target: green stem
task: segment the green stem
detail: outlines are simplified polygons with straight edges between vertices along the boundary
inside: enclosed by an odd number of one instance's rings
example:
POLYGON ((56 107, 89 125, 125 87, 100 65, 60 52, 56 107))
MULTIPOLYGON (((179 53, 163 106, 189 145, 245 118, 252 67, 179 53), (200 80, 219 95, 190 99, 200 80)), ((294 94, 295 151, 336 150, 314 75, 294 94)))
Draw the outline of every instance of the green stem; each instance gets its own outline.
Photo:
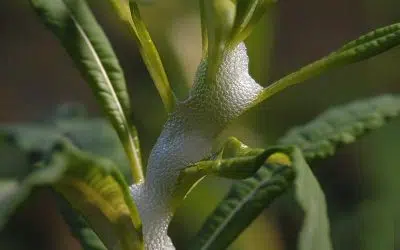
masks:
POLYGON ((142 183, 144 181, 144 177, 142 165, 141 161, 140 156, 138 153, 138 149, 136 147, 130 139, 128 148, 127 146, 126 148, 126 152, 131 166, 131 170, 133 179, 134 184, 142 183))
POLYGON ((323 58, 300 69, 300 70, 290 74, 265 88, 252 105, 254 106, 275 94, 290 86, 300 83, 325 71, 332 68, 362 61, 371 58, 399 45, 400 43, 400 23, 396 23, 394 24, 377 29, 362 36, 357 39, 347 43, 336 51, 323 58))
POLYGON ((288 87, 295 85, 304 81, 310 78, 318 75, 325 71, 325 70, 335 62, 335 60, 330 60, 326 58, 323 58, 310 64, 304 67, 299 70, 284 77, 265 88, 252 105, 252 107, 258 104, 272 96, 280 92, 288 87))

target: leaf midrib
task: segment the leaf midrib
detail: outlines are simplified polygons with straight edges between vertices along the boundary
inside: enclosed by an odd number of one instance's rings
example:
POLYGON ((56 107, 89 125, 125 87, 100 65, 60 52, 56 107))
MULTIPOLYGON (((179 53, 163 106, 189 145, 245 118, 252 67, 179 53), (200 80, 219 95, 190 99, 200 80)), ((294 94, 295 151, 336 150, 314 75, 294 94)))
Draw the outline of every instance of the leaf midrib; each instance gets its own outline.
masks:
POLYGON ((264 179, 262 182, 258 182, 258 185, 250 193, 246 195, 244 199, 242 199, 239 206, 236 206, 234 210, 230 214, 224 221, 214 232, 211 236, 211 237, 205 244, 200 250, 204 250, 208 249, 209 245, 213 243, 214 242, 216 237, 221 233, 222 229, 224 229, 227 224, 231 219, 243 206, 245 204, 252 198, 254 194, 258 192, 258 190, 266 184, 271 180, 269 177, 268 179, 264 179))
MULTIPOLYGON (((118 221, 118 218, 122 217, 122 215, 130 215, 129 209, 125 206, 114 206, 117 204, 110 204, 103 196, 103 195, 95 191, 93 187, 82 181, 72 176, 64 176, 62 180, 60 181, 59 186, 67 188, 69 187, 78 191, 85 197, 90 197, 90 199, 85 199, 84 203, 85 202, 89 203, 99 208, 109 221, 114 223, 118 221)), ((121 190, 118 191, 121 192, 121 190)), ((61 191, 62 194, 62 190, 61 191)))
POLYGON ((116 101, 116 105, 118 109, 122 115, 123 126, 125 127, 126 132, 128 136, 129 146, 133 155, 134 160, 133 165, 134 163, 137 167, 141 167, 139 158, 136 148, 134 144, 133 138, 127 118, 124 110, 122 107, 118 97, 115 92, 112 84, 107 73, 104 68, 102 63, 95 50, 90 40, 86 35, 85 31, 81 26, 73 13, 69 8, 67 4, 63 1, 62 1, 70 14, 70 16, 74 23, 78 31, 81 35, 85 41, 95 61, 99 67, 107 86, 110 91, 112 96, 116 101))

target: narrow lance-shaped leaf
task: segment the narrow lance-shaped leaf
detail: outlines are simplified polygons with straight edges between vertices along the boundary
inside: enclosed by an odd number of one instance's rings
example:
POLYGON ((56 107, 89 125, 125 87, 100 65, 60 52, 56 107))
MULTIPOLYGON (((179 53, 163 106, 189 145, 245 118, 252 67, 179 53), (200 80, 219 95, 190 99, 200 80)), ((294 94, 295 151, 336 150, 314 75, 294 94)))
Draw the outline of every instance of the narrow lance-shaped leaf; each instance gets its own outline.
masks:
POLYGON ((279 144, 286 145, 295 145, 300 148, 305 156, 309 159, 317 157, 323 158, 334 154, 336 147, 341 144, 347 144, 352 143, 360 136, 371 130, 376 129, 384 125, 390 119, 400 115, 400 97, 393 95, 384 95, 354 102, 333 108, 323 113, 311 122, 302 126, 293 128, 279 140, 279 144))
POLYGON ((130 250, 143 249, 143 241, 141 229, 141 223, 137 209, 130 195, 128 187, 122 176, 113 163, 106 159, 86 153, 80 151, 67 141, 64 140, 55 145, 53 152, 48 162, 41 163, 43 169, 49 168, 60 169, 64 169, 61 178, 54 183, 53 187, 76 209, 85 217, 93 229, 101 239, 108 249, 113 249, 130 250))
MULTIPOLYGON (((296 128, 291 131, 278 142, 282 145, 294 145, 304 152, 305 156, 310 159, 318 156, 322 158, 333 153, 337 144, 354 142, 356 138, 369 130, 378 128, 384 124, 388 119, 400 114, 400 100, 398 96, 384 95, 335 108, 321 115, 314 121, 302 127, 296 128)), ((265 170, 263 166, 254 177, 235 183, 228 194, 209 218, 198 235, 195 242, 198 249, 208 249, 201 246, 213 246, 209 249, 226 247, 240 232, 248 226, 269 203, 268 196, 263 197, 258 185, 249 186, 250 181, 264 183, 269 181, 270 176, 260 176, 265 170), (252 217, 246 217, 256 197, 261 197, 266 200, 258 199, 260 208, 256 211, 252 210, 252 217), (211 236, 216 224, 220 226, 219 235, 211 236), (234 190, 247 190, 238 196, 234 190), (235 228, 232 223, 241 225, 235 228), (232 237, 226 237, 230 232, 232 237)), ((314 212, 305 212, 312 215, 306 221, 305 227, 302 231, 300 246, 304 249, 325 249, 317 246, 331 248, 327 238, 329 233, 327 219, 324 213, 323 193, 311 194, 320 200, 319 204, 321 208, 314 212), (313 236, 315 231, 307 231, 314 226, 313 222, 320 221, 318 228, 323 234, 319 236, 313 236), (321 244, 314 246, 310 245, 312 240, 307 240, 313 237, 317 237, 316 243, 321 244)), ((319 186, 312 174, 306 166, 303 158, 296 148, 292 157, 297 174, 296 185, 301 188, 296 191, 301 204, 305 208, 312 203, 311 199, 307 202, 307 196, 303 197, 304 187, 300 182, 304 179, 304 185, 314 185, 313 190, 320 190, 319 186), (304 166, 297 170, 299 164, 304 166), (305 181, 306 175, 309 180, 305 181)), ((230 148, 231 155, 240 155, 241 149, 240 144, 236 142, 236 146, 230 148)))
POLYGON ((204 18, 202 30, 204 40, 204 34, 207 34, 207 68, 206 83, 213 84, 224 53, 225 49, 228 44, 234 22, 236 9, 235 4, 230 0, 215 0, 211 1, 203 0, 199 0, 205 3, 200 3, 202 18, 204 18))
MULTIPOLYGON (((51 149, 56 141, 64 137, 69 139, 76 146, 83 151, 109 158, 118 165, 119 170, 123 173, 128 184, 132 184, 132 178, 129 161, 120 142, 118 137, 110 123, 106 119, 100 118, 86 118, 79 115, 75 116, 72 111, 68 114, 69 111, 64 110, 60 113, 54 114, 49 118, 41 119, 37 122, 27 123, 18 123, 4 124, 0 125, 0 134, 4 133, 4 136, 27 155, 32 155, 32 163, 43 160, 43 158, 50 148, 51 149)), ((9 166, 3 166, 6 168, 9 166)))
POLYGON ((120 19, 127 25, 129 30, 133 35, 139 47, 139 50, 143 60, 152 78, 167 112, 173 112, 176 104, 176 98, 170 86, 169 81, 157 49, 154 44, 144 22, 141 17, 138 5, 135 1, 125 0, 108 0, 120 19))
MULTIPOLYGON (((57 185, 61 180, 65 181, 64 176, 72 172, 67 170, 70 167, 78 168, 83 167, 83 171, 88 170, 86 165, 79 164, 74 166, 69 165, 64 161, 60 160, 56 162, 52 161, 45 167, 38 167, 32 168, 31 164, 32 152, 45 152, 41 151, 31 151, 24 148, 20 148, 17 143, 13 140, 9 142, 2 139, 0 141, 0 204, 0 232, 14 213, 29 196, 32 192, 34 188, 53 185, 57 185)), ((85 190, 91 192, 89 197, 84 197, 73 204, 92 203, 88 205, 89 209, 84 211, 84 214, 89 216, 91 222, 95 221, 96 229, 100 232, 106 232, 107 237, 102 237, 106 242, 114 247, 117 239, 126 237, 128 241, 134 241, 136 233, 140 237, 140 221, 135 220, 137 225, 137 229, 132 226, 133 230, 116 233, 117 226, 113 227, 111 223, 107 223, 107 219, 102 219, 105 215, 94 212, 102 210, 99 207, 101 202, 96 203, 94 197, 102 197, 106 198, 107 192, 128 189, 123 184, 122 177, 118 177, 113 180, 109 176, 113 175, 118 176, 115 172, 105 176, 100 175, 108 171, 117 171, 116 169, 112 170, 113 166, 107 165, 97 165, 98 175, 96 170, 88 173, 95 173, 84 180, 81 179, 81 187, 87 181, 97 185, 88 186, 85 190), (98 196, 96 196, 96 192, 104 191, 98 196), (118 179, 121 183, 116 183, 118 179), (100 184, 105 184, 102 188, 100 184)), ((105 250, 103 244, 89 226, 81 219, 77 218, 68 206, 62 206, 62 211, 68 210, 68 218, 64 212, 63 215, 67 222, 71 227, 72 232, 79 240, 85 250, 88 249, 105 250)), ((104 200, 103 203, 110 202, 114 202, 110 205, 115 206, 116 216, 120 211, 119 220, 111 222, 122 226, 125 224, 129 225, 131 216, 137 216, 134 205, 130 204, 132 211, 127 212, 123 204, 119 204, 118 201, 123 201, 120 193, 115 192, 111 194, 115 196, 112 200, 104 200)), ((131 246, 140 243, 140 239, 136 242, 130 242, 131 246)), ((104 161, 96 159, 92 161, 95 164, 104 161)), ((73 176, 77 180, 84 176, 73 176)), ((131 247, 129 248, 125 247, 125 249, 141 249, 131 247)), ((128 192, 125 197, 130 198, 128 192)), ((127 203, 125 207, 129 205, 129 199, 127 203)), ((74 186, 72 188, 77 188, 80 186, 74 186)), ((60 159, 58 155, 54 157, 60 159)), ((80 190, 75 190, 77 194, 80 190)))
MULTIPOLYGON (((353 142, 360 136, 373 129, 377 129, 385 124, 387 120, 400 115, 400 97, 391 95, 381 96, 353 102, 349 104, 334 108, 327 111, 319 116, 313 121, 303 126, 290 130, 283 138, 279 140, 280 144, 288 144, 297 145, 304 153, 307 158, 311 159, 317 157, 326 157, 333 154, 337 146, 341 144, 348 144, 353 142)), ((313 243, 323 244, 323 242, 319 242, 320 237, 306 236, 306 230, 302 231, 300 246, 304 249, 310 249, 313 243)), ((317 218, 324 215, 315 214, 313 219, 323 222, 324 218, 317 218)), ((315 212, 309 212, 310 215, 315 212)), ((315 249, 321 249, 316 246, 315 249)))
POLYGON ((83 250, 108 250, 103 243, 94 231, 90 227, 84 219, 84 218, 75 212, 65 200, 61 197, 57 197, 57 203, 60 211, 65 221, 68 225, 73 236, 79 241, 81 246, 83 250))
POLYGON ((133 126, 130 121, 129 116, 131 112, 128 92, 126 88, 125 79, 121 68, 109 42, 84 0, 30 0, 31 3, 38 15, 48 28, 52 30, 59 39, 66 50, 70 55, 78 69, 90 86, 101 105, 106 115, 116 130, 123 144, 127 154, 131 162, 134 178, 136 182, 140 182, 143 178, 140 156, 135 146, 132 130, 133 126))
POLYGON ((205 3, 203 0, 199 0, 199 7, 201 26, 202 45, 202 57, 205 58, 207 57, 208 49, 208 34, 207 29, 205 7, 205 3))
MULTIPOLYGON (((51 185, 61 179, 64 172, 64 166, 58 166, 42 168, 33 168, 31 164, 43 161, 50 150, 59 139, 66 136, 83 150, 99 155, 107 156, 116 161, 120 170, 126 172, 125 178, 131 180, 128 172, 129 166, 126 157, 115 133, 109 124, 104 119, 86 119, 81 116, 82 108, 71 110, 69 106, 62 106, 56 116, 52 117, 52 120, 38 123, 20 124, 8 124, 0 127, 0 204, 0 231, 11 216, 29 196, 35 187, 51 185), (122 169, 120 165, 126 165, 122 169)), ((85 250, 106 250, 105 246, 84 219, 79 216, 65 201, 58 203, 63 216, 70 228, 73 235, 78 239, 85 250)), ((60 197, 57 201, 64 200, 60 197)))
POLYGON ((150 74, 153 80, 161 98, 165 108, 169 113, 174 111, 176 103, 176 99, 175 95, 172 90, 162 62, 156 47, 152 40, 144 22, 143 21, 140 14, 139 8, 134 1, 130 0, 130 5, 133 28, 136 36, 139 47, 140 52, 150 74))
POLYGON ((352 63, 354 63, 365 60, 382 53, 400 44, 400 23, 396 23, 373 31, 353 41, 346 44, 336 51, 325 57, 306 66, 295 72, 290 74, 283 78, 275 82, 263 90, 263 91, 252 105, 254 106, 275 94, 290 86, 300 83, 310 78, 320 74, 327 70, 352 63))
POLYGON ((272 6, 277 0, 236 0, 236 13, 234 26, 232 30, 231 39, 230 44, 235 46, 242 41, 247 38, 251 31, 259 20, 263 15, 268 6, 272 6))
MULTIPOLYGON (((260 212, 278 196, 280 195, 290 186, 294 176, 294 172, 289 159, 284 153, 275 153, 268 158, 254 176, 234 184, 225 198, 208 218, 199 232, 191 242, 190 249, 226 249, 233 240, 257 217, 260 212)), ((259 154, 261 149, 237 148, 235 150, 237 155, 254 153, 259 154)))
POLYGON ((326 212, 326 205, 324 195, 317 181, 305 161, 300 150, 294 148, 285 150, 287 154, 277 153, 273 155, 267 160, 265 165, 258 170, 257 174, 253 177, 234 184, 229 193, 208 218, 200 231, 191 243, 194 249, 225 249, 276 197, 284 192, 291 183, 294 169, 296 172, 295 187, 296 197, 300 205, 304 210, 306 215, 304 222, 304 226, 301 232, 299 245, 301 250, 310 249, 320 249, 327 250, 331 249, 330 235, 328 218, 326 212))
POLYGON ((332 245, 330 237, 330 232, 329 221, 327 213, 327 208, 324 194, 316 178, 308 165, 301 152, 298 148, 295 148, 292 153, 293 166, 296 170, 295 187, 295 196, 297 201, 304 211, 305 214, 303 224, 300 232, 298 246, 298 250, 332 250, 332 245))

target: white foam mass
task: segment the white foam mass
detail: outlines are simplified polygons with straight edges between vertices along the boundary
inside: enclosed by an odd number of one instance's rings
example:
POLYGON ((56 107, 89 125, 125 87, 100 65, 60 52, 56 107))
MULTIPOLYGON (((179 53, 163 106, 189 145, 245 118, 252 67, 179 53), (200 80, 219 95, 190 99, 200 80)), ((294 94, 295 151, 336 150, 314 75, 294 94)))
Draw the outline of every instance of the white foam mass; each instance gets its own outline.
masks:
POLYGON ((188 98, 177 105, 176 111, 170 115, 150 155, 148 165, 145 183, 131 186, 131 193, 138 207, 143 224, 143 232, 147 250, 170 250, 175 249, 167 233, 167 228, 172 216, 172 210, 169 203, 171 199, 180 170, 191 164, 203 159, 211 153, 211 149, 214 139, 228 123, 244 112, 256 98, 263 88, 253 80, 248 71, 249 62, 245 46, 242 42, 236 48, 225 53, 217 74, 215 83, 205 83, 207 61, 203 60, 198 67, 193 87, 188 98))

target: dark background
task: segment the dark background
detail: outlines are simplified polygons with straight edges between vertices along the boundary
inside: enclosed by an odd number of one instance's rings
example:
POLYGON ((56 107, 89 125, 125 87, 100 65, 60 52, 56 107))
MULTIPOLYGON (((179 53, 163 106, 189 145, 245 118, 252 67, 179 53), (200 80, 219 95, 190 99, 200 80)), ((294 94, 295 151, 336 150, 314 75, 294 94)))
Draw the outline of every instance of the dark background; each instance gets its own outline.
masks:
MULTIPOLYGON (((54 36, 43 27, 26 1, 17 0, 12 1, 2 0, 0 7, 0 123, 27 122, 42 119, 50 114, 58 104, 69 102, 84 103, 92 117, 101 115, 91 92, 54 36)), ((255 78, 264 86, 292 71, 327 54, 347 41, 376 28, 400 21, 400 0, 374 0, 280 0, 262 21, 248 41, 251 69, 255 78)), ((381 202, 381 196, 397 194, 395 186, 400 172, 400 138, 399 131, 400 119, 363 138, 356 144, 342 148, 334 158, 312 163, 327 195, 335 249, 393 249, 394 233, 399 237, 394 227, 394 219, 384 220, 387 205, 381 202)), ((351 100, 391 92, 400 93, 400 47, 367 61, 329 72, 302 85, 287 90, 246 114, 238 121, 231 125, 225 134, 234 135, 253 146, 265 146, 271 143, 290 127, 304 123, 332 105, 345 103, 351 100)), ((182 100, 186 95, 196 67, 200 59, 201 47, 197 1, 171 0, 160 0, 157 5, 142 7, 143 14, 162 57, 173 88, 182 100)), ((110 39, 124 69, 131 95, 135 122, 141 139, 145 160, 156 139, 166 118, 161 102, 138 53, 134 40, 117 20, 105 1, 91 0, 90 4, 110 39)), ((300 220, 297 211, 282 208, 289 202, 284 198, 259 217, 233 245, 231 249, 292 249, 300 220)), ((43 249, 74 249, 78 246, 71 238, 54 208, 53 200, 46 194, 33 196, 17 218, 30 228, 31 240, 43 249)), ((186 246, 187 240, 198 228, 228 187, 228 181, 208 179, 190 196, 188 201, 178 213, 170 229, 179 246, 186 246)))

